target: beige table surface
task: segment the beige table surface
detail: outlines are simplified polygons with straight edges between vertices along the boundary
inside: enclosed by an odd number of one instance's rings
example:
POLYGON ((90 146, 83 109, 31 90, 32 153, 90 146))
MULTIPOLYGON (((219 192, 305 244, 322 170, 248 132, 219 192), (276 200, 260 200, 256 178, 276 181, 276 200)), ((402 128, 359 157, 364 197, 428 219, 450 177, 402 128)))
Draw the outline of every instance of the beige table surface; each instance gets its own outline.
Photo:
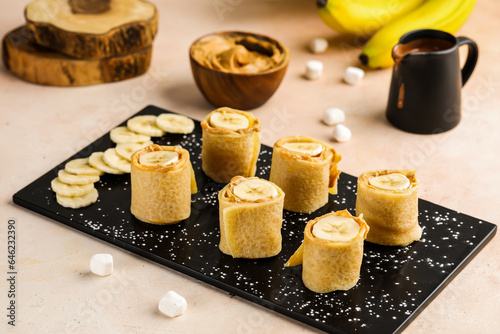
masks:
MULTIPOLYGON (((366 170, 384 168, 417 168, 421 186, 420 197, 496 224, 500 216, 499 148, 500 140, 500 45, 498 36, 500 8, 497 0, 479 0, 474 13, 458 34, 474 38, 480 46, 480 61, 474 74, 463 90, 463 120, 457 129, 444 134, 427 136, 404 133, 389 125, 384 116, 391 70, 370 71, 358 86, 343 85, 341 78, 346 66, 355 64, 359 48, 353 39, 340 36, 322 23, 315 10, 314 1, 217 0, 193 1, 156 0, 160 15, 160 31, 154 43, 153 61, 148 73, 139 78, 117 83, 79 88, 44 87, 21 81, 0 67, 0 140, 1 144, 0 253, 0 326, 21 333, 310 333, 317 330, 236 297, 232 298, 225 292, 79 232, 12 204, 14 193, 145 106, 152 104, 199 119, 213 109, 202 97, 192 79, 187 53, 191 41, 208 32, 231 29, 247 30, 268 34, 282 41, 291 49, 291 63, 281 87, 268 103, 254 111, 264 126, 263 143, 269 145, 283 135, 296 134, 310 135, 332 143, 342 155, 341 170, 356 176, 366 170), (7 218, 16 219, 17 235, 17 327, 6 326, 7 288, 7 218), (331 129, 320 122, 322 113, 326 107, 340 107, 348 113, 346 123, 354 135, 349 142, 340 144, 332 142, 331 129), (187 312, 181 317, 170 320, 157 312, 157 302, 167 290, 175 290, 186 298, 189 304, 187 312), (102 279, 89 272, 89 258, 96 253, 112 253, 115 261, 115 273, 102 279), (313 82, 303 79, 304 64, 309 59, 320 59, 325 65, 323 78, 313 82), (306 45, 313 37, 326 37, 332 45, 324 55, 311 55, 306 45)), ((496 236, 484 249, 407 328, 403 333, 500 333, 500 242, 496 236)), ((0 31, 2 35, 23 23, 23 9, 28 0, 0 0, 0 31)))

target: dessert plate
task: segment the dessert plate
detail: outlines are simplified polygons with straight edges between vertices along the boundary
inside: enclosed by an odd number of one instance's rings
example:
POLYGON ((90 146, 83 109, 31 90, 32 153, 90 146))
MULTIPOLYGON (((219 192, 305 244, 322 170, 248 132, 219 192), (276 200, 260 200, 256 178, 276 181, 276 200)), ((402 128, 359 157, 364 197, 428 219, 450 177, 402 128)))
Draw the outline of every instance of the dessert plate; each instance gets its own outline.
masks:
MULTIPOLYGON (((55 195, 50 188, 50 182, 69 160, 88 156, 95 151, 103 151, 115 145, 106 134, 13 195, 14 203, 98 238, 270 309, 322 330, 334 333, 400 333, 487 243, 496 234, 496 225, 471 217, 424 200, 419 200, 419 220, 423 230, 422 240, 405 247, 385 247, 365 242, 364 256, 359 283, 349 291, 338 291, 326 294, 317 294, 306 289, 301 280, 301 266, 285 268, 284 264, 301 243, 306 222, 311 218, 342 209, 355 213, 356 178, 343 172, 339 181, 339 195, 331 196, 329 203, 312 214, 301 214, 285 211, 282 231, 283 245, 281 253, 273 258, 256 260, 234 259, 219 251, 218 192, 224 185, 212 181, 201 171, 201 126, 197 120, 194 132, 188 135, 168 134, 160 138, 152 138, 159 145, 180 145, 189 151, 196 176, 199 192, 192 197, 192 214, 187 220, 173 226, 152 226, 137 220, 130 214, 130 175, 103 175, 96 186, 99 192, 99 200, 88 208, 68 209, 57 204, 55 195)), ((257 177, 268 179, 273 148, 263 145, 258 162, 257 177)), ((149 105, 137 114, 159 115, 168 111, 149 105)))

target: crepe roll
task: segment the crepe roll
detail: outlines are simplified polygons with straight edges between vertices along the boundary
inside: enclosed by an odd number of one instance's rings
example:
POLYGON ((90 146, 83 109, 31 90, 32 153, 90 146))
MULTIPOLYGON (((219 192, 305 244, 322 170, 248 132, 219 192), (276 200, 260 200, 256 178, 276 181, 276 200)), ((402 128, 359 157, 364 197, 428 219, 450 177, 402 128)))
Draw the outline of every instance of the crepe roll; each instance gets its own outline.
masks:
POLYGON ((196 192, 196 182, 190 160, 188 151, 179 146, 167 146, 151 145, 134 153, 131 158, 131 213, 138 219, 148 223, 161 225, 177 223, 189 217, 191 210, 191 194, 196 192))
POLYGON ((369 228, 362 217, 354 217, 346 209, 324 215, 309 221, 306 225, 304 233, 304 240, 302 244, 286 264, 287 267, 302 264, 302 279, 305 286, 312 291, 319 293, 326 293, 338 290, 348 290, 355 286, 359 279, 363 255, 363 244, 369 228))
POLYGON ((400 246, 405 246, 420 239, 422 231, 418 221, 418 193, 419 183, 415 174, 415 170, 378 170, 363 173, 358 179, 357 187, 356 210, 357 215, 363 214, 363 216, 370 228, 370 232, 368 234, 367 241, 381 245, 400 246))
POLYGON ((259 120, 255 118, 252 113, 224 107, 215 110, 210 113, 201 124, 203 130, 202 135, 202 168, 206 175, 216 182, 227 183, 235 176, 251 177, 255 176, 257 159, 260 151, 260 136, 261 126, 259 120))
POLYGON ((283 203, 285 195, 279 187, 268 181, 255 177, 245 178, 237 175, 219 192, 220 238, 219 248, 222 252, 235 258, 246 258, 251 259, 273 257, 281 251, 282 243, 281 231, 283 212, 283 203))
POLYGON ((286 193, 284 208, 290 211, 305 213, 310 213, 327 204, 329 197, 329 193, 333 194, 337 194, 337 183, 340 173, 338 170, 337 165, 341 158, 331 146, 319 140, 304 136, 288 136, 280 139, 274 144, 270 176, 270 181, 279 186, 286 193))

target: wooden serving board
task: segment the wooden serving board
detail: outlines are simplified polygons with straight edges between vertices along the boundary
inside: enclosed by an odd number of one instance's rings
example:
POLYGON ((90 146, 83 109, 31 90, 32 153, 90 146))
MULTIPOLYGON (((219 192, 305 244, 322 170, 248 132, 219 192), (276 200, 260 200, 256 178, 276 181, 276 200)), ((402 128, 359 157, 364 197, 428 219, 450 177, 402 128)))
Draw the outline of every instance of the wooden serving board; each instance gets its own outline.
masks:
POLYGON ((151 45, 135 52, 118 56, 99 59, 75 59, 38 45, 32 41, 30 32, 23 26, 8 33, 4 38, 2 44, 2 60, 7 69, 15 75, 27 81, 38 84, 56 86, 81 86, 98 84, 119 81, 135 77, 145 73, 150 66, 152 51, 151 45))
MULTIPOLYGON (((319 294, 308 290, 302 283, 300 266, 285 268, 284 264, 302 242, 305 224, 310 219, 334 211, 345 209, 355 213, 356 188, 357 178, 343 172, 339 178, 338 195, 331 195, 328 204, 311 214, 301 214, 285 210, 282 229, 283 245, 281 253, 272 258, 253 260, 233 258, 219 251, 219 221, 217 194, 225 186, 210 180, 201 169, 201 126, 197 120, 193 134, 168 134, 153 140, 159 145, 180 145, 189 151, 199 190, 192 198, 191 216, 178 224, 163 226, 150 225, 137 220, 130 212, 130 175, 103 175, 96 186, 99 192, 99 200, 87 208, 69 209, 58 205, 49 184, 68 160, 87 157, 93 152, 105 150, 114 146, 107 133, 12 196, 15 203, 100 239, 212 285, 228 292, 317 328, 333 333, 399 333, 410 323, 495 235, 497 229, 495 225, 420 199, 419 204, 419 222, 423 228, 422 239, 405 247, 380 246, 365 241, 362 267, 358 284, 350 290, 319 294)), ((268 179, 273 148, 263 145, 258 160, 256 176, 268 179)), ((170 112, 150 105, 137 114, 156 115, 170 112)))
POLYGON ((26 28, 36 44, 53 50, 73 58, 84 59, 94 59, 114 57, 138 52, 148 47, 152 44, 158 29, 158 15, 156 7, 151 3, 140 0, 120 0, 102 1, 92 0, 97 3, 102 2, 103 8, 94 13, 85 1, 69 0, 33 0, 25 9, 26 28))

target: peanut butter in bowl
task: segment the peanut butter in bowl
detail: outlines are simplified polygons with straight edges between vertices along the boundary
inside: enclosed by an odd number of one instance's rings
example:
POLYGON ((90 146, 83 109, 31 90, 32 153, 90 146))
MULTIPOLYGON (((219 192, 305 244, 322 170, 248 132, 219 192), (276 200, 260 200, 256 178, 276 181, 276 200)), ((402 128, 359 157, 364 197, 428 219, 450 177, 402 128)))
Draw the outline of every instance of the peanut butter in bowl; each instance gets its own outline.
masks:
POLYGON ((203 38, 193 45, 191 49, 191 55, 197 62, 208 68, 229 73, 260 73, 268 71, 281 65, 285 62, 287 52, 275 43, 264 39, 259 39, 254 36, 235 33, 226 35, 212 35, 203 38))
POLYGON ((200 91, 207 100, 217 108, 226 107, 241 110, 250 110, 261 106, 274 94, 281 82, 288 66, 290 56, 287 48, 280 42, 270 37, 250 32, 232 31, 210 33, 201 37, 191 44, 189 53, 191 68, 195 82, 200 91))

